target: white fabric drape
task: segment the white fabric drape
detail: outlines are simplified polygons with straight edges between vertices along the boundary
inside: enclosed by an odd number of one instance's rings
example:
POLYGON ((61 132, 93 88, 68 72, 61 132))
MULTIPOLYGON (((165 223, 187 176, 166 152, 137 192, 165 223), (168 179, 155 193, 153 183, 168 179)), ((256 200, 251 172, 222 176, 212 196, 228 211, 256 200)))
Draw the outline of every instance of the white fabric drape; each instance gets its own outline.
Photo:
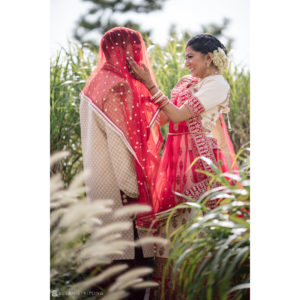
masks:
MULTIPOLYGON (((123 207, 120 193, 120 189, 131 198, 138 197, 138 191, 136 175, 132 156, 122 139, 106 122, 97 111, 94 110, 87 100, 81 97, 80 110, 81 135, 84 169, 89 170, 89 175, 86 179, 87 192, 87 196, 90 201, 101 199, 112 199, 114 202, 112 207, 113 211, 123 207)), ((131 221, 130 217, 127 216, 116 218, 111 214, 100 216, 105 226, 106 225, 116 221, 131 221)), ((134 259, 134 248, 128 248, 124 251, 124 255, 112 255, 111 258, 116 260, 125 259, 134 259)), ((120 232, 123 240, 134 241, 133 229, 132 227, 127 231, 120 232)), ((144 257, 153 257, 153 245, 142 246, 144 257)), ((138 231, 140 239, 145 233, 138 231)))

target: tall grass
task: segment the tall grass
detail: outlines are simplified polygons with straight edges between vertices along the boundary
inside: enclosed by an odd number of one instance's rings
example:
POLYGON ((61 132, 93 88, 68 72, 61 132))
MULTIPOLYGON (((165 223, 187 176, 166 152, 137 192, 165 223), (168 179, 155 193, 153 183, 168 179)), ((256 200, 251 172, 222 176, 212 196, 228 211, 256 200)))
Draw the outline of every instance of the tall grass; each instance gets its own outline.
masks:
MULTIPOLYGON (((180 227, 170 235, 172 242, 168 262, 164 270, 164 277, 172 265, 172 289, 177 293, 177 299, 185 299, 189 300, 204 299, 210 300, 217 299, 223 300, 232 299, 249 299, 250 275, 250 217, 249 212, 250 200, 249 177, 249 156, 245 153, 241 158, 241 176, 220 173, 210 160, 206 160, 216 173, 210 174, 212 182, 217 181, 223 185, 208 191, 196 201, 184 196, 188 202, 178 206, 184 209, 191 207, 193 217, 184 225, 180 227), (205 203, 212 199, 222 200, 222 204, 211 211, 205 207, 205 203), (229 183, 223 176, 228 176, 233 180, 234 184, 229 183)), ((172 215, 168 218, 167 227, 171 219, 172 215)))
MULTIPOLYGON (((144 276, 152 273, 152 269, 148 267, 142 267, 128 270, 128 265, 124 264, 110 266, 111 260, 109 256, 115 254, 122 255, 125 248, 154 242, 166 245, 167 241, 161 238, 145 238, 132 242, 121 239, 119 232, 130 229, 131 221, 117 222, 107 225, 102 223, 102 216, 106 214, 129 216, 134 213, 149 211, 149 207, 140 205, 122 208, 113 212, 111 208, 112 200, 108 199, 102 199, 89 203, 82 195, 85 190, 83 173, 76 175, 70 185, 65 187, 59 173, 51 176, 51 201, 50 205, 51 211, 50 217, 51 223, 50 275, 51 299, 106 299, 123 299, 131 294, 128 289, 143 289, 158 286, 154 281, 144 281, 144 276), (109 279, 114 279, 113 283, 106 290, 100 286, 109 279)), ((66 156, 68 152, 61 152, 53 155, 51 159, 51 166, 66 156)))
MULTIPOLYGON (((236 153, 248 144, 250 140, 250 75, 249 71, 244 69, 237 66, 230 65, 230 67, 227 71, 223 72, 223 75, 228 82, 230 86, 231 99, 230 106, 230 110, 229 117, 232 129, 229 133, 234 146, 236 153)), ((227 118, 226 114, 224 118, 227 118)))
POLYGON ((82 170, 82 158, 80 132, 79 113, 79 95, 95 64, 96 57, 92 51, 90 51, 88 45, 80 46, 76 44, 69 44, 69 50, 62 48, 56 57, 51 60, 50 69, 50 152, 53 153, 57 151, 68 150, 71 154, 65 162, 57 162, 57 164, 53 165, 51 171, 55 173, 61 171, 64 182, 69 183, 75 175, 82 170))

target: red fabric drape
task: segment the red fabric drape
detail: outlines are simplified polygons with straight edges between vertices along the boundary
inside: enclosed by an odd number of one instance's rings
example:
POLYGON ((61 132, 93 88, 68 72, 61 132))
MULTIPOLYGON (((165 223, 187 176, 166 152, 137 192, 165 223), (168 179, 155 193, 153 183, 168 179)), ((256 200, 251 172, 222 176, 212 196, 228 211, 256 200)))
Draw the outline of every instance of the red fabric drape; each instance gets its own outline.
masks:
MULTIPOLYGON (((159 153, 162 143, 162 138, 159 127, 156 122, 150 131, 148 125, 158 108, 150 100, 151 95, 145 86, 130 75, 126 62, 126 56, 132 56, 140 66, 142 62, 148 67, 152 75, 152 80, 156 82, 149 58, 141 34, 133 30, 121 27, 117 27, 105 33, 100 42, 98 63, 88 80, 82 92, 83 96, 89 101, 91 105, 99 114, 122 138, 134 158, 134 162, 137 175, 139 194, 139 198, 137 203, 150 205, 152 208, 152 196, 160 158, 159 153)), ((142 213, 137 216, 137 224, 141 227, 148 229, 154 218, 153 211, 149 213, 142 213)))
POLYGON ((231 165, 229 166, 229 170, 233 173, 237 175, 239 175, 239 172, 235 156, 235 151, 231 140, 228 133, 224 119, 222 114, 220 114, 219 118, 222 129, 222 133, 224 137, 226 144, 227 149, 230 157, 230 161, 231 165))

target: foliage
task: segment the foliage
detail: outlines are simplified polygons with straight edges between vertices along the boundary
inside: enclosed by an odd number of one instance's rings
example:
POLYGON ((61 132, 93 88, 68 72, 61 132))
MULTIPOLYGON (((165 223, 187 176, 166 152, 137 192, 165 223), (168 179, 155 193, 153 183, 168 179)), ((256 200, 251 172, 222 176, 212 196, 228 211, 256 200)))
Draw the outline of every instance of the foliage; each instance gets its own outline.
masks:
MULTIPOLYGON (((99 296, 105 295, 104 299, 122 299, 129 295, 128 288, 135 289, 158 286, 154 281, 143 281, 142 277, 152 272, 151 268, 146 267, 127 270, 129 265, 123 264, 112 266, 108 265, 113 261, 108 257, 113 254, 122 254, 125 248, 152 242, 164 244, 168 241, 161 238, 144 238, 135 242, 131 242, 121 239, 120 231, 129 230, 131 221, 116 221, 110 224, 103 224, 102 216, 106 214, 127 216, 140 212, 149 211, 149 207, 144 205, 135 205, 130 208, 126 207, 112 212, 112 200, 101 200, 90 202, 81 196, 85 191, 83 173, 77 175, 66 189, 58 173, 51 177, 51 201, 50 205, 51 235, 50 264, 51 268, 50 281, 52 299, 99 299, 99 296), (106 291, 100 285, 109 279, 116 279, 106 291)), ((65 157, 68 152, 60 152, 53 155, 51 159, 51 165, 65 157)))
POLYGON ((229 52, 232 48, 234 42, 233 38, 223 33, 225 32, 230 24, 231 20, 229 18, 225 18, 222 20, 222 24, 220 25, 216 23, 211 23, 207 25, 202 25, 202 29, 201 32, 208 33, 209 33, 215 36, 220 39, 221 38, 225 39, 226 41, 224 45, 229 52))
POLYGON ((236 152, 246 146, 250 139, 250 75, 249 70, 246 70, 237 66, 233 66, 231 65, 229 69, 223 73, 224 78, 227 80, 230 86, 230 113, 225 117, 229 118, 232 130, 229 133, 236 152))
POLYGON ((75 44, 69 44, 69 50, 62 48, 56 58, 51 61, 50 70, 50 152, 53 153, 59 151, 68 149, 71 153, 66 162, 57 162, 57 164, 53 165, 51 170, 53 173, 61 171, 64 181, 69 183, 75 174, 82 170, 82 158, 80 134, 79 109, 79 94, 83 87, 91 72, 96 60, 95 53, 89 50, 88 45, 79 46, 75 44))
MULTIPOLYGON (((178 206, 184 209, 191 207, 193 217, 185 224, 174 231, 170 236, 172 240, 168 262, 164 271, 164 277, 169 267, 172 266, 172 288, 175 289, 179 299, 185 299, 189 300, 204 299, 210 300, 215 299, 245 299, 249 296, 250 274, 250 254, 249 195, 249 157, 248 154, 241 164, 241 176, 220 173, 211 161, 204 158, 217 174, 210 174, 212 182, 217 181, 223 185, 209 190, 196 201, 184 196, 189 202, 178 206), (205 203, 213 198, 223 201, 221 205, 212 210, 205 207, 205 203), (233 179, 231 185, 224 177, 233 179)), ((167 228, 171 219, 172 213, 167 221, 167 228)))
POLYGON ((81 16, 77 23, 77 27, 74 31, 74 38, 80 42, 89 42, 93 45, 95 43, 91 40, 88 41, 85 36, 93 31, 97 31, 97 33, 103 33, 114 27, 121 26, 127 27, 141 32, 146 35, 150 35, 150 31, 145 31, 143 32, 138 24, 128 19, 128 20, 124 22, 120 22, 116 15, 119 14, 125 15, 132 12, 137 13, 150 13, 157 10, 162 9, 163 3, 167 0, 143 0, 139 1, 121 0, 82 0, 86 2, 90 2, 92 6, 85 15, 81 16))
MULTIPOLYGON (((201 29, 193 32, 184 30, 185 31, 181 31, 184 40, 186 41, 193 36, 200 33, 208 33, 213 35, 219 39, 224 45, 228 51, 229 53, 234 43, 234 39, 232 37, 225 33, 230 25, 231 21, 229 18, 223 18, 220 24, 216 23, 212 23, 201 25, 201 29)), ((175 24, 174 24, 170 27, 169 32, 170 36, 178 36, 179 33, 175 24)))

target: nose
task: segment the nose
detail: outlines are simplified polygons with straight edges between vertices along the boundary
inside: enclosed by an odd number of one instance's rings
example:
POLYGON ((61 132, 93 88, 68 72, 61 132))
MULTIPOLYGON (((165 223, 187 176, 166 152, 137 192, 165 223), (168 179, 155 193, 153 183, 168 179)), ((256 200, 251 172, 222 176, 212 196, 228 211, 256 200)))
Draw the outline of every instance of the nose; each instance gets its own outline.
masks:
POLYGON ((189 63, 187 59, 185 62, 185 66, 188 67, 189 67, 189 63))

